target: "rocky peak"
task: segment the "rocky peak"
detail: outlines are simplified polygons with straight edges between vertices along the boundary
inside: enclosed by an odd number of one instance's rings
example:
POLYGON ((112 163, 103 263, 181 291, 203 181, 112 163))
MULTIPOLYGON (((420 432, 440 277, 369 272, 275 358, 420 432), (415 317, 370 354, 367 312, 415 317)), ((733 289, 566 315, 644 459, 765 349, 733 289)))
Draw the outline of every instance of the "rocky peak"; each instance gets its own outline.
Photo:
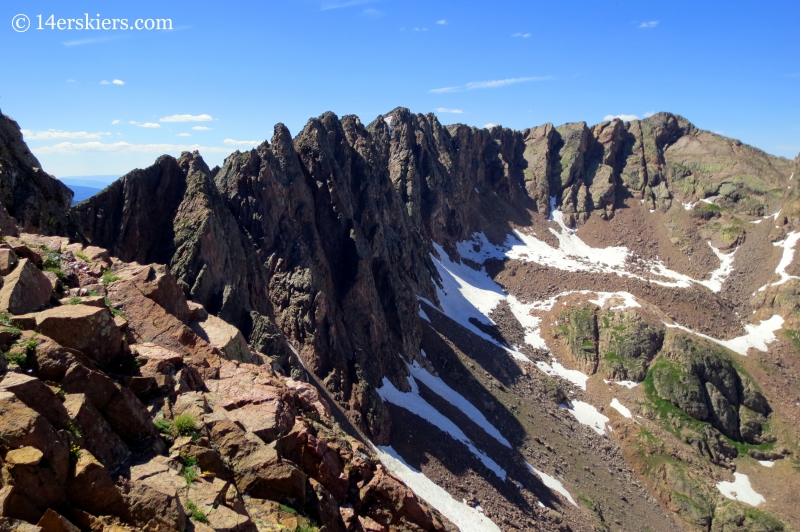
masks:
POLYGON ((19 125, 8 116, 0 114, 0 200, 8 212, 25 231, 36 231, 47 235, 66 234, 74 236, 79 234, 78 226, 69 214, 73 193, 67 186, 42 170, 41 165, 25 144, 19 125))

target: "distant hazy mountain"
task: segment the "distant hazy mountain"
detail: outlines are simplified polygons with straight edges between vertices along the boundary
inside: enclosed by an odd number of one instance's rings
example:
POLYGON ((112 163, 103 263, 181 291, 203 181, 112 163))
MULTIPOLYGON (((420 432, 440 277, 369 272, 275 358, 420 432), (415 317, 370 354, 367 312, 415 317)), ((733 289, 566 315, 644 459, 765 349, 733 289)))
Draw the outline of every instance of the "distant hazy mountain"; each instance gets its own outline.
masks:
POLYGON ((75 205, 80 202, 91 197, 108 186, 120 176, 113 175, 95 175, 93 176, 76 176, 61 178, 59 179, 72 190, 74 194, 72 205, 75 205))

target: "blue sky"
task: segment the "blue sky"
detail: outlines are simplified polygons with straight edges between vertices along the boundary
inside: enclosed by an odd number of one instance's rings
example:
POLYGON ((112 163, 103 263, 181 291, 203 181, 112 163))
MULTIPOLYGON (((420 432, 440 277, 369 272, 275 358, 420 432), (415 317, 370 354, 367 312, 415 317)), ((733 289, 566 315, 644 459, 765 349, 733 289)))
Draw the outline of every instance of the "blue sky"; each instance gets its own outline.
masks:
POLYGON ((295 135, 311 117, 330 110, 340 115, 357 114, 366 123, 400 105, 417 112, 436 112, 443 123, 461 122, 480 127, 490 123, 520 129, 548 122, 599 122, 609 115, 638 115, 664 110, 683 115, 702 128, 717 131, 778 155, 794 158, 800 151, 800 9, 797 2, 633 1, 450 1, 349 0, 222 1, 57 1, 5 0, 0 7, 0 48, 5 52, 0 77, 0 109, 20 122, 30 146, 47 171, 57 176, 118 174, 149 165, 162 153, 179 154, 182 149, 198 147, 210 165, 221 164, 227 154, 272 136, 274 123, 284 122, 295 135), (84 12, 91 18, 171 18, 174 31, 37 30, 38 18, 84 18, 84 12), (29 16, 33 25, 27 32, 15 32, 11 20, 20 13, 29 16))

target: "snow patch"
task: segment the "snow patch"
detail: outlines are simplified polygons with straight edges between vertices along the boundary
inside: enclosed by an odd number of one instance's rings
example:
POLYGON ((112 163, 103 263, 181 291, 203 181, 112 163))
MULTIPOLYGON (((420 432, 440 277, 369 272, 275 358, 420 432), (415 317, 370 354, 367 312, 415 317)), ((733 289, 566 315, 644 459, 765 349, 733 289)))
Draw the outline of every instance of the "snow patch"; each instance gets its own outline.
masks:
POLYGON ((765 460, 759 460, 758 463, 765 467, 771 468, 774 467, 775 463, 776 462, 765 460))
POLYGON ((483 268, 476 270, 463 263, 459 264, 451 261, 442 247, 435 243, 433 245, 439 257, 430 255, 441 279, 441 286, 436 286, 441 312, 478 336, 506 350, 516 359, 531 362, 528 358, 517 350, 502 344, 472 323, 469 319, 474 319, 480 323, 492 326, 496 324, 487 316, 499 303, 508 297, 501 287, 490 278, 483 268))
POLYGON ((775 271, 780 277, 779 281, 762 286, 758 291, 762 291, 771 286, 777 286, 785 283, 791 279, 799 279, 799 277, 790 275, 786 273, 786 269, 792 262, 794 258, 795 246, 800 238, 800 232, 790 232, 783 241, 772 244, 777 247, 782 247, 783 251, 781 259, 775 271))
POLYGON ((420 366, 415 360, 412 365, 406 365, 414 379, 421 382, 440 397, 458 409, 479 426, 488 434, 506 447, 511 448, 511 444, 500 433, 485 417, 482 413, 465 398, 446 384, 440 377, 436 377, 420 366))
POLYGON ((623 299, 622 303, 616 306, 610 308, 610 310, 622 310, 628 308, 632 308, 641 307, 641 305, 636 301, 634 296, 628 292, 624 291, 620 291, 618 292, 596 292, 597 296, 597 300, 589 300, 589 302, 595 304, 600 307, 603 308, 606 302, 610 299, 623 299))
POLYGON ((409 376, 408 381, 412 389, 409 393, 400 392, 385 376, 382 382, 382 386, 376 390, 379 395, 384 401, 403 408, 427 421, 463 444, 490 470, 503 480, 507 477, 506 472, 495 462, 484 453, 476 448, 472 442, 456 424, 437 410, 420 396, 418 386, 413 376, 409 376))
POLYGON ((487 517, 475 509, 463 503, 456 500, 446 491, 427 478, 424 474, 408 465, 391 446, 376 446, 374 450, 383 464, 393 473, 399 477, 415 494, 424 500, 457 526, 461 532, 500 532, 500 528, 487 517))
POLYGON ((602 414, 592 405, 581 401, 572 401, 571 408, 563 404, 559 405, 560 407, 568 410, 576 419, 580 423, 588 426, 600 435, 605 435, 605 425, 610 419, 602 414))
POLYGON ((676 324, 664 324, 669 328, 677 328, 714 342, 727 348, 741 355, 746 356, 749 349, 754 348, 763 352, 768 352, 767 344, 774 342, 777 338, 774 333, 782 327, 784 320, 781 316, 776 314, 766 320, 761 321, 758 325, 752 324, 747 324, 743 326, 747 334, 728 340, 720 340, 704 334, 696 332, 686 327, 676 324))
POLYGON ((747 475, 739 473, 733 473, 734 477, 734 482, 722 481, 716 484, 717 489, 727 498, 740 501, 749 504, 753 506, 757 506, 762 503, 766 502, 765 498, 754 490, 751 486, 747 475))
POLYGON ((617 398, 613 398, 610 404, 610 406, 616 410, 622 415, 627 418, 632 419, 633 417, 631 411, 620 402, 617 398))
POLYGON ((549 376, 558 376, 570 382, 584 390, 586 390, 586 383, 589 378, 590 377, 577 370, 571 370, 566 368, 553 357, 550 365, 543 361, 538 361, 535 363, 536 367, 549 376))
POLYGON ((526 461, 526 466, 528 467, 529 471, 537 475, 545 486, 554 491, 560 494, 574 506, 578 506, 570 493, 566 490, 561 482, 555 478, 535 468, 526 461))
POLYGON ((685 210, 689 211, 694 209, 698 202, 693 202, 695 203, 690 202, 688 203, 682 203, 683 206, 685 210))

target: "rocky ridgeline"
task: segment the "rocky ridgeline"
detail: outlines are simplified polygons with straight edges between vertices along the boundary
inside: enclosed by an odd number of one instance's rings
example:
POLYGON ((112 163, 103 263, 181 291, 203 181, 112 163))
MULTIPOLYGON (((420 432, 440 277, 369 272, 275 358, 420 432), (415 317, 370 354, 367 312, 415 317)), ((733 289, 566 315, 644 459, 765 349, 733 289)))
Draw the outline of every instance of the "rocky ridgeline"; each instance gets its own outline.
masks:
MULTIPOLYGON (((374 390, 386 376, 401 390, 407 390, 405 361, 419 359, 418 295, 435 302, 438 273, 430 261, 434 241, 447 249, 481 229, 503 238, 515 224, 528 224, 531 210, 548 215, 552 195, 570 224, 583 223, 593 211, 608 219, 624 198, 637 197, 654 209, 667 210, 676 195, 686 202, 717 194, 736 207, 763 213, 769 200, 767 192, 786 179, 792 163, 697 128, 682 118, 664 112, 643 121, 609 121, 590 128, 584 122, 514 131, 497 126, 489 130, 457 125, 443 127, 433 114, 421 115, 399 108, 365 126, 354 116, 337 117, 330 112, 310 121, 294 140, 285 126, 277 124, 273 138, 251 151, 231 154, 221 168, 209 169, 197 153, 162 157, 150 168, 133 171, 73 210, 86 241, 106 248, 121 260, 168 264, 185 295, 240 329, 252 346, 277 360, 289 357, 283 338, 288 339, 353 422, 379 443, 387 442, 391 427, 388 411, 374 390)), ((729 225, 724 217, 713 222, 716 246, 731 246, 744 237, 743 224, 729 225)))
POLYGON ((329 406, 310 383, 285 377, 274 369, 270 359, 249 346, 239 330, 207 312, 202 305, 186 300, 174 276, 163 266, 121 262, 102 248, 72 244, 63 238, 24 234, 6 237, 0 247, 0 321, 0 348, 5 354, 0 361, 0 530, 59 532, 81 530, 104 531, 142 530, 153 531, 330 531, 447 530, 449 526, 384 469, 368 447, 344 434, 332 420, 329 406))

